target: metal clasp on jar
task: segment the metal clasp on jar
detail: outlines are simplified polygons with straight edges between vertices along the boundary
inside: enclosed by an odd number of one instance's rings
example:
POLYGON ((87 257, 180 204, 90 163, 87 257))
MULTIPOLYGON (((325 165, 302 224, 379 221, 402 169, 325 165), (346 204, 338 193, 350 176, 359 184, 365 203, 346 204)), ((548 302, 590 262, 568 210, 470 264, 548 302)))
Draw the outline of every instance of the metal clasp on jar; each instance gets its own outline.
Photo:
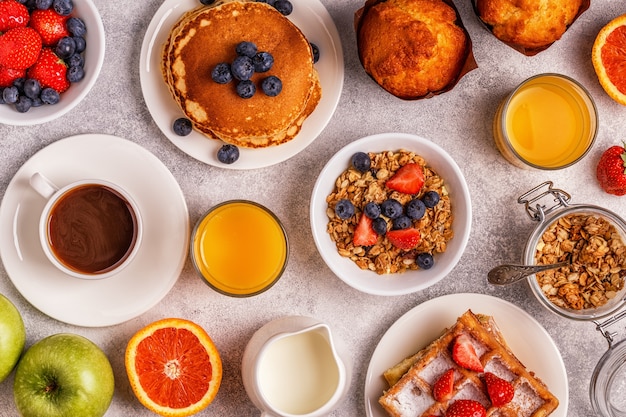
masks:
POLYGON ((609 349, 611 349, 616 341, 620 341, 624 337, 618 338, 619 333, 614 330, 610 332, 609 327, 615 324, 625 317, 626 317, 626 310, 624 310, 601 322, 596 320, 592 321, 596 325, 596 329, 604 336, 607 341, 609 345, 609 349))
POLYGON ((543 222, 546 216, 546 215, 559 208, 563 208, 567 207, 571 198, 570 194, 560 189, 553 188, 553 184, 551 181, 547 181, 522 194, 517 200, 519 204, 524 204, 527 213, 531 219, 539 222, 543 222), (539 203, 543 200, 548 200, 547 196, 552 198, 550 207, 549 205, 539 203))

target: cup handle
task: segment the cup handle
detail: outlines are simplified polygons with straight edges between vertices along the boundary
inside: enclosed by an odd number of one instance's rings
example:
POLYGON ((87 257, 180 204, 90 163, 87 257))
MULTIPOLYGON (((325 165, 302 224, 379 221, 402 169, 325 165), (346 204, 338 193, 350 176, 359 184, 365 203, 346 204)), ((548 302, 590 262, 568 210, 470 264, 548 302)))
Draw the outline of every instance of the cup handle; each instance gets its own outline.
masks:
POLYGON ((48 179, 40 173, 36 171, 30 178, 29 182, 31 187, 39 194, 44 198, 49 199, 59 188, 56 186, 48 179))

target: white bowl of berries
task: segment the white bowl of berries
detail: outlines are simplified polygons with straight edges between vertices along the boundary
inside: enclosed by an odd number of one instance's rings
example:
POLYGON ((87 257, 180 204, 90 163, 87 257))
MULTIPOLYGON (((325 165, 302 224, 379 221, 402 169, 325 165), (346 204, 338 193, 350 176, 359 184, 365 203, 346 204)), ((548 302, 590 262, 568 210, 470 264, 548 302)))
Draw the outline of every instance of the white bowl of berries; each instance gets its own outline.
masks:
POLYGON ((95 83, 104 61, 105 45, 104 29, 99 13, 91 0, 5 0, 0 3, 0 86, 0 123, 12 125, 35 125, 53 120, 69 112, 86 96, 95 83))
POLYGON ((455 267, 462 255, 468 242, 472 220, 471 200, 468 187, 460 168, 447 152, 429 140, 414 135, 399 133, 384 133, 359 139, 344 147, 331 158, 321 172, 313 189, 310 210, 312 233, 319 252, 333 273, 353 288, 369 294, 393 296, 413 293, 426 288, 440 281, 455 267))

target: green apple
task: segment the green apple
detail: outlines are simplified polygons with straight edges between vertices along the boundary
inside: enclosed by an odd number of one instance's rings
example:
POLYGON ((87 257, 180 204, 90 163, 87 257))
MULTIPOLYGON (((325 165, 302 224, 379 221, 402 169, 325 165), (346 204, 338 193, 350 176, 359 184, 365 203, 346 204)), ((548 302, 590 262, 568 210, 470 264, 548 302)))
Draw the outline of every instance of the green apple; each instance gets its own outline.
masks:
POLYGON ((95 344, 86 338, 75 334, 63 333, 46 337, 28 348, 17 365, 14 383, 14 397, 17 408, 23 417, 45 416, 50 417, 102 417, 109 407, 114 393, 114 377, 111 365, 105 353, 95 344))
POLYGON ((23 351, 25 343, 25 327, 21 315, 13 303, 0 293, 0 382, 4 381, 11 372, 17 363, 23 351))

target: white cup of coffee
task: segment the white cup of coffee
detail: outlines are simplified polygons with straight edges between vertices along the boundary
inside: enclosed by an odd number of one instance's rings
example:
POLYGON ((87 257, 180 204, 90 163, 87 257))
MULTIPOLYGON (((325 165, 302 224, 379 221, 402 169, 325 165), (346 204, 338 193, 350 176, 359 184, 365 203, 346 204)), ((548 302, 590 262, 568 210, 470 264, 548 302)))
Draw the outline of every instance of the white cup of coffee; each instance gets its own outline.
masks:
POLYGON ((142 221, 137 205, 129 194, 122 187, 107 181, 92 179, 80 180, 59 188, 42 174, 37 172, 30 177, 30 185, 39 194, 48 200, 41 214, 39 225, 39 236, 42 248, 48 259, 61 271, 71 276, 84 279, 100 279, 109 277, 118 273, 132 261, 139 249, 143 233, 142 221))
POLYGON ((321 417, 327 415, 338 406, 349 389, 352 370, 352 359, 346 346, 331 331, 328 325, 309 317, 299 316, 288 316, 273 320, 256 331, 246 346, 242 360, 242 376, 244 387, 250 399, 262 412, 261 417, 321 417))

